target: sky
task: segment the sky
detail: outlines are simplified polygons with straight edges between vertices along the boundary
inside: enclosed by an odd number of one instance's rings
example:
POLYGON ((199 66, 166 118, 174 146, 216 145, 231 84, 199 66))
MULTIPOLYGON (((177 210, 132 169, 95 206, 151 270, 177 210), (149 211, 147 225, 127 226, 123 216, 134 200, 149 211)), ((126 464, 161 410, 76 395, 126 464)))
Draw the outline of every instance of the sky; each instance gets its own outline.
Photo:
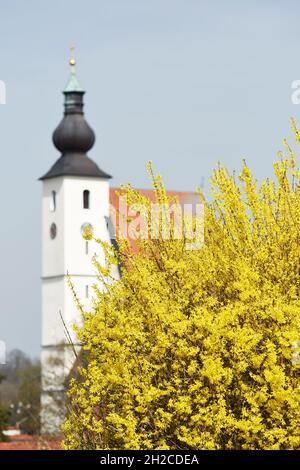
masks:
POLYGON ((68 79, 69 47, 74 43, 78 78, 86 91, 85 100, 86 119, 96 132, 96 144, 89 154, 103 170, 113 175, 112 186, 129 182, 138 187, 150 187, 145 164, 150 160, 163 177, 167 188, 192 191, 201 183, 209 195, 209 180, 214 166, 220 160, 232 171, 239 171, 244 157, 259 180, 272 175, 272 164, 285 136, 294 144, 289 125, 289 116, 300 118, 300 105, 291 103, 292 82, 300 78, 300 30, 299 25, 300 3, 296 0, 208 0, 88 0, 83 1, 0 0, 0 79, 6 84, 6 105, 0 105, 1 217, 0 245, 1 249, 0 278, 1 293, 0 340, 5 341, 8 349, 19 348, 32 356, 38 356, 40 351, 41 307, 40 284, 41 256, 41 183, 37 179, 45 173, 59 156, 51 141, 52 133, 62 117, 62 91, 68 79))

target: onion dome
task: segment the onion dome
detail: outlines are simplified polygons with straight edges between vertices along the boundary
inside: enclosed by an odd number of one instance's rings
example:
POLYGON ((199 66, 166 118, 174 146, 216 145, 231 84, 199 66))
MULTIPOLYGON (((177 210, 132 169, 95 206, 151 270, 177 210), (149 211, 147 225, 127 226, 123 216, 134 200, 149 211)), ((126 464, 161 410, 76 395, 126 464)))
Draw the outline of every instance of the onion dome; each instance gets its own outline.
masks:
POLYGON ((53 133, 53 142, 56 148, 61 152, 61 156, 46 174, 40 178, 42 180, 63 175, 93 177, 110 178, 112 177, 103 171, 87 156, 87 152, 93 147, 95 140, 95 136, 94 132, 85 120, 83 110, 84 105, 83 98, 85 92, 79 84, 75 71, 75 67, 76 63, 74 58, 71 58, 69 63, 71 67, 71 73, 68 82, 64 91, 64 115, 62 120, 53 133))

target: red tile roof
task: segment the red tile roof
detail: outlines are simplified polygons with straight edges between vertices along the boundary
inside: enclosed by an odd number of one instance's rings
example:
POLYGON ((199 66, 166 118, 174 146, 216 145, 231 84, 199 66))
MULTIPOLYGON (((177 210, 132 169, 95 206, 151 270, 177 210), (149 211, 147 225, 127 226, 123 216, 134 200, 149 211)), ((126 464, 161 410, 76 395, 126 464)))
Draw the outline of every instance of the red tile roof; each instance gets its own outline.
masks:
POLYGON ((10 438, 9 442, 0 442, 0 451, 5 450, 60 450, 60 445, 61 439, 55 438, 57 439, 51 438, 45 438, 40 436, 34 435, 20 434, 22 435, 17 435, 10 438))
MULTIPOLYGON (((111 215, 112 221, 115 226, 115 230, 118 230, 119 220, 118 214, 119 212, 119 203, 120 197, 119 193, 126 196, 126 190, 121 190, 118 188, 110 188, 110 203, 112 207, 111 210, 111 215), (115 209, 116 215, 116 219, 115 221, 112 212, 112 208, 115 209)), ((189 204, 194 205, 200 202, 198 193, 194 192, 167 190, 167 195, 172 198, 177 198, 180 205, 189 204)), ((152 202, 156 202, 155 197, 155 192, 151 189, 142 189, 134 188, 143 196, 147 198, 152 202)), ((130 240, 130 250, 134 252, 138 252, 138 247, 135 240, 130 240)), ((126 234, 122 234, 123 237, 126 234)), ((122 230, 119 231, 122 232, 122 230)))
MULTIPOLYGON (((167 190, 168 196, 173 197, 178 197, 179 203, 184 204, 194 204, 195 202, 199 202, 199 198, 198 193, 194 192, 167 190)), ((117 188, 110 188, 110 202, 115 209, 117 210, 119 202, 119 197, 118 192, 124 192, 117 188)), ((141 195, 145 196, 153 202, 155 201, 155 195, 153 189, 136 189, 141 195)))

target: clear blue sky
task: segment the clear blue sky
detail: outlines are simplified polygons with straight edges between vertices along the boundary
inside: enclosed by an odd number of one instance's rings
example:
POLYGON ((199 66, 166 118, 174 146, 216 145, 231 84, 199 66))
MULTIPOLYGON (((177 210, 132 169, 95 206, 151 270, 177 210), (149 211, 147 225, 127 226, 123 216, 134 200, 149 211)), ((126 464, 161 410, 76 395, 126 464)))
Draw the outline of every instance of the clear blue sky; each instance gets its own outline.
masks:
POLYGON ((300 107, 291 103, 291 82, 300 78, 300 3, 296 0, 238 0, 89 0, 83 1, 0 0, 0 79, 5 81, 7 89, 7 105, 0 105, 1 219, 0 245, 1 249, 0 278, 1 292, 0 339, 6 341, 8 348, 18 347, 33 355, 39 354, 41 313, 40 306, 40 224, 41 184, 37 180, 59 156, 51 142, 51 135, 62 116, 62 90, 68 77, 69 46, 75 42, 79 78, 86 91, 86 116, 96 133, 98 142, 89 154, 106 171, 114 176, 113 185, 129 182, 139 187, 149 187, 145 166, 150 158, 170 189, 194 190, 204 176, 207 191, 212 168, 219 159, 231 169, 239 169, 244 156, 259 178, 269 175, 283 137, 290 136, 288 116, 300 117, 300 107))

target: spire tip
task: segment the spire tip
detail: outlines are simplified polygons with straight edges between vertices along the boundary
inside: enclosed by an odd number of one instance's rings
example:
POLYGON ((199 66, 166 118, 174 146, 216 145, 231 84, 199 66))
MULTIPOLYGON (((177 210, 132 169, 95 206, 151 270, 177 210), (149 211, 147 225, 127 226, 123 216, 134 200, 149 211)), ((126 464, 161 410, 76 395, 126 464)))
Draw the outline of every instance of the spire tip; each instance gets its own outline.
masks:
POLYGON ((70 55, 69 64, 71 68, 71 73, 75 74, 76 68, 76 61, 74 57, 74 52, 75 48, 76 47, 72 46, 70 48, 70 55))

